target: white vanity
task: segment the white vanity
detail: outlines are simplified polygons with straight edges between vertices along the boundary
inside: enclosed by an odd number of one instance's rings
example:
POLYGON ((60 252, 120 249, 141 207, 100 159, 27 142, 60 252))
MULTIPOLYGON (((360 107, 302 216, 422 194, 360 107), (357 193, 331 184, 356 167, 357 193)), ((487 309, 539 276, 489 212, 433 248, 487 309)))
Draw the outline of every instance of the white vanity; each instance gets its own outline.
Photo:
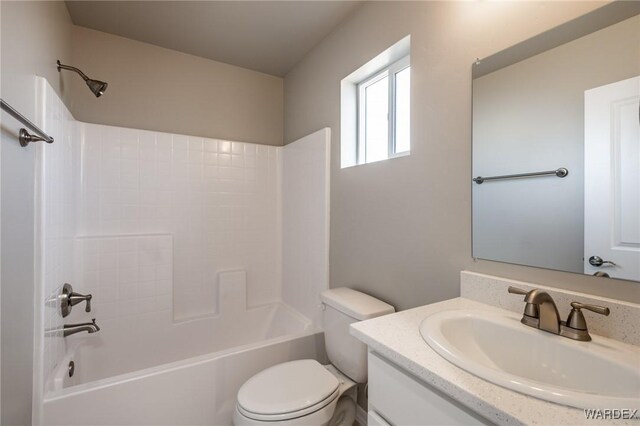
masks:
POLYGON ((369 366, 369 400, 368 426, 399 425, 422 425, 427 424, 440 425, 477 425, 490 423, 476 413, 455 401, 451 398, 434 387, 414 376, 395 363, 386 359, 376 352, 371 351, 368 358, 369 366))
POLYGON ((637 424, 638 419, 605 419, 587 420, 584 409, 621 409, 614 414, 622 418, 640 407, 640 305, 613 300, 468 272, 461 272, 461 297, 409 310, 352 325, 352 334, 369 345, 369 405, 368 420, 370 425, 411 425, 534 424, 637 424), (555 300, 561 317, 566 319, 571 301, 603 305, 611 309, 610 317, 585 314, 593 342, 580 342, 534 329, 520 323, 524 305, 521 297, 507 293, 508 286, 515 286, 530 290, 536 287, 548 292, 555 300), (535 365, 540 362, 540 371, 517 370, 522 364, 535 365), (473 341, 476 332, 484 342, 493 336, 492 343, 482 348, 482 341, 473 341), (509 330, 491 329, 493 321, 509 330), (514 353, 513 360, 500 356, 504 352, 514 353), (420 327, 428 340, 435 335, 435 340, 427 344, 420 327), (438 320, 425 325, 427 317, 438 320), (527 360, 521 360, 529 352, 534 355, 527 360), (552 402, 555 395, 564 405, 552 402), (464 358, 461 364, 455 357, 464 358))

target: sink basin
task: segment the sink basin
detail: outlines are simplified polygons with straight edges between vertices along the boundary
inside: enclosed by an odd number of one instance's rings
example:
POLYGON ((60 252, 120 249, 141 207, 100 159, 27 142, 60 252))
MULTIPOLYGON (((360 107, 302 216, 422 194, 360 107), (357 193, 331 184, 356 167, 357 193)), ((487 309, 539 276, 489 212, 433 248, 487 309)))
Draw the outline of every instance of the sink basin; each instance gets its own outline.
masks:
POLYGON ((640 407, 640 349, 613 340, 595 336, 592 342, 578 342, 529 327, 520 323, 520 316, 503 311, 463 310, 450 310, 436 313, 424 319, 420 326, 420 332, 425 341, 440 355, 455 365, 489 382, 538 398, 557 403, 584 409, 599 408, 631 409, 640 407))

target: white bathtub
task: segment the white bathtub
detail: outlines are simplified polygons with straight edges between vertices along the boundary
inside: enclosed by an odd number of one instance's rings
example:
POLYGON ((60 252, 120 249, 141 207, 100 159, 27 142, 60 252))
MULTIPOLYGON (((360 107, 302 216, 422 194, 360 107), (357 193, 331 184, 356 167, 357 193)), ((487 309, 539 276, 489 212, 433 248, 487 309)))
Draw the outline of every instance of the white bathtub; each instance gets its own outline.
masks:
MULTIPOLYGON (((66 358, 57 368, 45 396, 43 412, 43 423, 49 425, 230 425, 237 391, 247 379, 268 366, 291 360, 309 358, 325 361, 323 334, 311 328, 309 321, 286 305, 277 303, 247 311, 235 318, 226 317, 224 321, 214 317, 175 324, 157 324, 159 336, 152 332, 142 335, 131 331, 135 324, 101 324, 101 332, 95 335, 81 334, 68 338, 69 348, 66 358), (73 359, 76 370, 72 378, 68 378, 68 362, 73 359)), ((151 323, 142 326, 147 332, 151 323)), ((148 321, 161 320, 152 317, 148 321)))

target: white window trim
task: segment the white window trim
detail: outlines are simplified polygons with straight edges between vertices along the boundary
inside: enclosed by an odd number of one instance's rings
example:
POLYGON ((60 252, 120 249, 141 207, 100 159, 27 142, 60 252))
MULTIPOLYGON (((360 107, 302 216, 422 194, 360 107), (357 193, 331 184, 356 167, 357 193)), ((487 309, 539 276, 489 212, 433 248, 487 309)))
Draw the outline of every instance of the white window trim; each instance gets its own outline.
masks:
POLYGON ((411 149, 400 152, 395 152, 396 142, 396 113, 396 104, 395 100, 396 90, 396 80, 395 75, 410 66, 410 54, 379 70, 364 80, 357 84, 357 99, 356 103, 358 112, 356 129, 357 133, 357 151, 356 155, 358 164, 366 164, 366 136, 364 128, 366 113, 363 102, 366 88, 386 77, 389 77, 388 142, 388 159, 409 155, 411 149))

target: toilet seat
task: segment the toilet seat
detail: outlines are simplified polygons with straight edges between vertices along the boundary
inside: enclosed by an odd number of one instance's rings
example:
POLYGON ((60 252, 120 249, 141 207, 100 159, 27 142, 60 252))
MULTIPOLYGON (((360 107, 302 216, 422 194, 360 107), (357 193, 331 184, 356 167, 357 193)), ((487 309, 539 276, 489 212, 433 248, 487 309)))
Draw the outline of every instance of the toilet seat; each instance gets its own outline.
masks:
POLYGON ((238 393, 238 401, 237 408, 240 413, 247 418, 259 421, 283 421, 305 416, 320 410, 328 406, 337 399, 340 393, 338 379, 317 361, 308 359, 283 363, 264 370, 251 378, 243 385, 238 393))
POLYGON ((270 422, 291 420, 300 418, 322 410, 328 407, 338 399, 339 393, 337 389, 334 393, 324 400, 319 403, 301 410, 278 414, 272 415, 255 413, 248 411, 238 404, 237 407, 239 413, 252 420, 270 422))

